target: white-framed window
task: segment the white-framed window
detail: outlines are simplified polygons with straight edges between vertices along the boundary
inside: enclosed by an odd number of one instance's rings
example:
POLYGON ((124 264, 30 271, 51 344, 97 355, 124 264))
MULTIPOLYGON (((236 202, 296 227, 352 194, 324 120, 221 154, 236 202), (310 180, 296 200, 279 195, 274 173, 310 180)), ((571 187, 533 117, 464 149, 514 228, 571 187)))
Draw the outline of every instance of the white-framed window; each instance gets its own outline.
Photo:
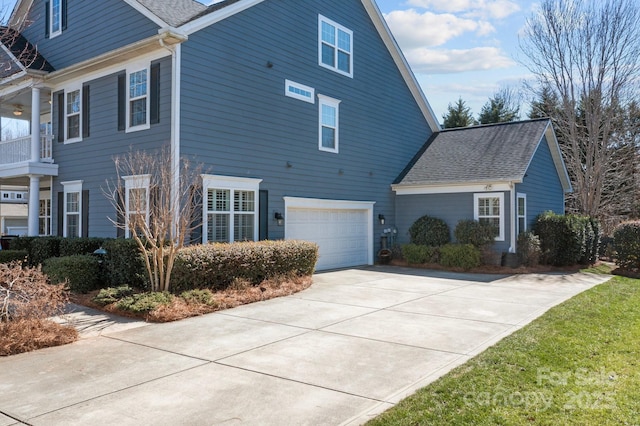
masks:
POLYGON ((212 242, 255 241, 258 239, 259 185, 262 179, 244 178, 214 175, 202 175, 203 183, 203 191, 205 198, 203 204, 203 243, 212 242))
POLYGON ((63 197, 64 195, 63 206, 64 211, 63 222, 63 237, 80 237, 82 234, 82 186, 83 180, 76 181, 62 182, 64 190, 63 197))
POLYGON ((339 24, 319 14, 318 35, 318 49, 319 65, 349 77, 353 77, 353 32, 339 24))
POLYGON ((148 66, 144 68, 141 67, 127 72, 127 95, 126 112, 127 122, 126 131, 134 131, 148 129, 150 126, 150 108, 149 85, 149 69, 148 66))
POLYGON ((49 29, 50 39, 62 33, 62 0, 50 0, 49 5, 49 15, 50 19, 48 25, 49 25, 49 29))
POLYGON ((50 191, 40 191, 39 210, 39 236, 46 236, 51 235, 51 200, 50 191))
POLYGON ((339 153, 339 105, 341 101, 319 94, 319 150, 336 153, 339 153))
POLYGON ((81 88, 65 90, 64 94, 65 98, 65 142, 76 142, 81 140, 82 131, 81 127, 82 95, 81 88))
POLYGON ((296 99, 311 103, 315 103, 315 89, 286 79, 285 82, 285 95, 296 99))
POLYGON ((526 217, 526 194, 518 193, 517 196, 517 223, 518 225, 517 234, 523 233, 527 230, 526 217))
POLYGON ((150 181, 151 175, 146 174, 144 175, 123 176, 125 183, 125 237, 129 238, 134 227, 149 223, 149 219, 150 211, 149 207, 150 201, 150 181))
POLYGON ((478 193, 474 194, 474 219, 482 223, 488 223, 494 225, 498 231, 498 236, 496 237, 496 241, 504 241, 505 236, 504 193, 478 193))

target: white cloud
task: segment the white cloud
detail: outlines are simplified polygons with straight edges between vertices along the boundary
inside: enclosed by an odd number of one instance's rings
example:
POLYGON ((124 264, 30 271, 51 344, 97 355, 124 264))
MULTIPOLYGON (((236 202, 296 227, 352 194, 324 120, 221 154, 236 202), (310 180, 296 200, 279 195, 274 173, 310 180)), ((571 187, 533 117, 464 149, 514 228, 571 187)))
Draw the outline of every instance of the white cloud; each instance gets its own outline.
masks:
POLYGON ((385 19, 401 47, 406 48, 429 47, 442 45, 451 39, 459 36, 467 32, 474 32, 480 36, 485 36, 496 31, 489 22, 460 18, 452 14, 435 14, 431 12, 418 13, 414 9, 393 11, 385 15, 385 19))
POLYGON ((494 47, 480 47, 469 49, 434 49, 420 48, 405 50, 404 52, 411 67, 416 73, 429 74, 443 74, 464 72, 469 71, 488 70, 513 67, 515 63, 499 49, 494 47))
POLYGON ((434 10, 438 12, 459 13, 469 17, 475 17, 485 19, 503 19, 520 10, 520 6, 516 2, 509 0, 409 0, 408 5, 434 10))

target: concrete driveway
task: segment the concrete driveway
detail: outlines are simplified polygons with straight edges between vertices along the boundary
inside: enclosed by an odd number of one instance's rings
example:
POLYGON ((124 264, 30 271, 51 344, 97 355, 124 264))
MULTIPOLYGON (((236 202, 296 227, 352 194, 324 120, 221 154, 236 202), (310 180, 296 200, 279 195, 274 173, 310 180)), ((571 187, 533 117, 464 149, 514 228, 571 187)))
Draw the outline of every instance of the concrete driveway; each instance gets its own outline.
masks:
POLYGON ((215 424, 310 425, 360 424, 462 363, 561 302, 609 278, 585 274, 550 274, 507 276, 462 274, 378 266, 316 274, 312 287, 298 294, 173 323, 144 325, 126 322, 123 329, 108 326, 73 344, 0 359, 0 426, 25 424, 40 425, 211 425, 215 424))

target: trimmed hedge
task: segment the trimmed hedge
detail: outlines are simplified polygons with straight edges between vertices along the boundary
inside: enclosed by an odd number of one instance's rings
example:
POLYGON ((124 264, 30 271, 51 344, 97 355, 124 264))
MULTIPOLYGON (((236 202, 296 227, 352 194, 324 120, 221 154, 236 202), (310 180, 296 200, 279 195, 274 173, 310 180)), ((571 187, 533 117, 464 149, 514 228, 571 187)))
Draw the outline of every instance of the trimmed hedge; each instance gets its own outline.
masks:
POLYGON ((125 285, 141 289, 148 288, 148 278, 143 256, 136 242, 132 239, 108 239, 103 241, 102 247, 107 251, 106 260, 106 268, 111 287, 117 287, 125 285))
POLYGON ((311 275, 314 270, 318 256, 318 248, 316 244, 303 241, 286 240, 282 241, 241 242, 229 244, 220 243, 190 246, 181 249, 177 255, 172 275, 172 289, 174 293, 196 288, 222 289, 227 287, 237 279, 247 280, 254 284, 258 284, 263 280, 276 276, 292 274, 299 275, 311 275))
POLYGON ((426 263, 437 262, 438 254, 438 247, 432 247, 428 246, 413 244, 402 245, 402 257, 410 264, 422 264, 426 263))
POLYGON ((73 255, 75 256, 56 257, 47 259, 42 266, 42 271, 49 276, 50 281, 55 284, 67 282, 70 290, 79 293, 85 293, 97 289, 101 285, 100 274, 100 265, 96 256, 86 255, 73 255))
POLYGON ((635 270, 640 269, 640 221, 621 223, 615 228, 613 236, 613 244, 615 252, 615 262, 621 269, 630 270, 635 270))
POLYGON ((537 217, 533 227, 533 232, 540 238, 543 263, 559 266, 573 265, 578 263, 587 264, 594 263, 598 258, 598 253, 600 234, 600 227, 597 221, 589 217, 572 215, 558 215, 552 212, 544 212, 537 217))
POLYGON ((92 254, 96 250, 102 246, 105 240, 104 238, 97 238, 92 237, 88 238, 61 238, 59 245, 59 256, 67 256, 88 254, 92 254))
POLYGON ((34 238, 31 242, 29 253, 29 264, 35 266, 44 264, 47 259, 60 256, 60 250, 59 252, 60 243, 63 238, 54 236, 50 237, 40 237, 34 238))
POLYGON ((410 228, 409 232, 411 239, 411 243, 421 245, 438 247, 450 242, 451 238, 450 234, 450 230, 447 224, 441 219, 425 215, 415 221, 410 228))
POLYGON ((454 233, 456 240, 459 244, 471 244, 476 247, 488 246, 494 243, 499 233, 497 228, 490 224, 481 222, 474 220, 460 220, 457 224, 454 233))
POLYGON ((531 232, 522 232, 517 239, 517 255, 519 263, 526 266, 535 266, 539 264, 541 256, 540 239, 536 235, 531 232))
POLYGON ((13 261, 17 261, 24 262, 28 256, 28 252, 25 250, 0 250, 0 263, 9 263, 13 261))
POLYGON ((481 253, 479 249, 470 244, 448 244, 440 247, 440 264, 446 267, 454 267, 461 268, 467 270, 481 265, 481 253))

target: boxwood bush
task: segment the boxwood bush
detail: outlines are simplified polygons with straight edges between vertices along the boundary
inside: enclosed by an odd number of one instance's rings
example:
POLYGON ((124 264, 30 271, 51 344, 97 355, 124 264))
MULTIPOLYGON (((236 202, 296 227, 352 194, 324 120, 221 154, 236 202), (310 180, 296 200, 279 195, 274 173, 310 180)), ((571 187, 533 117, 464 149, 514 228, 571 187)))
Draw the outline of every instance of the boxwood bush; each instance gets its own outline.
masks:
POLYGON ((441 246, 450 242, 450 230, 447 224, 441 219, 425 215, 415 221, 410 228, 409 232, 411 239, 411 243, 426 246, 441 246))
POLYGON ((526 266, 535 266, 539 264, 541 256, 540 240, 536 235, 531 232, 522 232, 517 239, 517 255, 519 263, 526 266))
POLYGON ((481 222, 474 220, 460 220, 457 224, 454 230, 454 235, 458 243, 463 244, 471 244, 474 246, 479 248, 485 246, 492 245, 498 235, 498 229, 494 226, 490 224, 481 222))
POLYGON ((13 261, 18 261, 22 262, 27 259, 28 253, 26 250, 0 250, 0 263, 9 263, 13 261))
POLYGON ((440 264, 446 267, 452 267, 461 268, 467 270, 481 265, 481 253, 479 249, 470 244, 448 244, 440 247, 440 264))
POLYGON ((640 269, 640 221, 634 221, 632 222, 626 222, 619 225, 615 228, 613 236, 613 246, 615 253, 615 262, 621 269, 630 270, 636 270, 640 269))
POLYGON ((281 241, 241 242, 229 244, 218 243, 190 246, 183 248, 178 252, 172 276, 172 291, 177 292, 197 288, 223 289, 227 287, 237 279, 247 280, 254 284, 259 284, 262 280, 276 276, 292 274, 299 275, 311 275, 314 270, 318 255, 318 248, 316 244, 303 241, 286 240, 281 241))
POLYGON ((100 265, 96 256, 86 255, 73 255, 75 256, 56 257, 50 258, 45 261, 43 265, 42 270, 49 278, 53 284, 68 282, 69 289, 74 292, 81 293, 86 293, 100 287, 100 265))
POLYGON ((59 256, 70 256, 80 254, 92 254, 97 249, 101 247, 104 241, 104 238, 97 238, 92 237, 88 238, 64 238, 60 240, 59 247, 59 256))
POLYGON ((107 251, 106 258, 106 269, 111 286, 116 287, 124 285, 128 285, 136 288, 143 289, 148 287, 148 279, 143 256, 136 242, 132 239, 121 239, 108 239, 104 241, 102 247, 107 251))
POLYGON ((35 266, 43 264, 47 259, 60 256, 60 243, 63 238, 61 237, 52 236, 48 237, 36 237, 31 240, 29 255, 29 264, 35 266))
POLYGON ((588 217, 572 215, 558 215, 552 212, 545 212, 537 217, 532 230, 540 239, 542 255, 542 262, 558 266, 565 266, 580 263, 586 264, 595 262, 598 258, 598 252, 600 233, 600 227, 596 221, 588 217))
POLYGON ((413 244, 402 245, 402 255, 405 260, 410 264, 422 264, 432 262, 437 262, 438 254, 438 247, 432 247, 428 246, 413 244))

